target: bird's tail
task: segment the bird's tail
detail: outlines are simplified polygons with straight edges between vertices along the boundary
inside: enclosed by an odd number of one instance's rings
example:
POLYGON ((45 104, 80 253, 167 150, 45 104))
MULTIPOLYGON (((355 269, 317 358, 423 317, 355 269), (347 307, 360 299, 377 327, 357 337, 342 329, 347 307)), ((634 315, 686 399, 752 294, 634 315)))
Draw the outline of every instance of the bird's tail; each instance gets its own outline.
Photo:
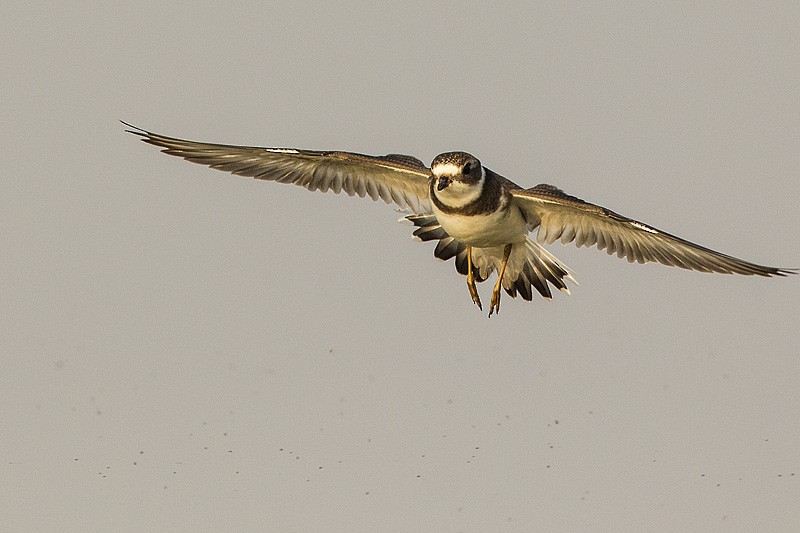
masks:
MULTIPOLYGON (((566 280, 576 283, 571 270, 548 251, 536 242, 527 237, 525 242, 514 244, 503 278, 502 286, 510 296, 515 298, 518 294, 525 300, 532 300, 533 288, 545 298, 550 299, 552 295, 549 284, 562 291, 569 292, 566 280)), ((434 215, 410 215, 403 218, 418 227, 412 235, 420 241, 438 241, 434 253, 435 257, 445 261, 455 257, 455 269, 462 275, 467 275, 467 263, 466 245, 448 235, 438 222, 434 215)), ((504 246, 487 248, 473 248, 472 255, 474 276, 478 282, 484 281, 495 271, 499 271, 501 266, 504 246)))

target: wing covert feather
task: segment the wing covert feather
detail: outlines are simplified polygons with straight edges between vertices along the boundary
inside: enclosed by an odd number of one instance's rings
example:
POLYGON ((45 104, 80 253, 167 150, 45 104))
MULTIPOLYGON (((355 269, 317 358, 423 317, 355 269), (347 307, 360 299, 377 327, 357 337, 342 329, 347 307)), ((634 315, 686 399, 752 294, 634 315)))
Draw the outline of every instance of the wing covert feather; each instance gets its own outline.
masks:
POLYGON ((798 272, 794 270, 760 265, 746 261, 706 248, 637 221, 623 216, 603 207, 592 204, 570 195, 551 185, 542 184, 530 189, 511 191, 515 201, 526 215, 531 229, 538 227, 537 241, 550 244, 559 239, 565 244, 575 241, 577 246, 596 246, 631 262, 658 262, 666 265, 705 272, 734 273, 746 275, 779 276, 798 272))
POLYGON ((368 196, 374 200, 381 199, 387 203, 394 203, 401 208, 408 208, 416 213, 432 213, 428 193, 428 179, 431 171, 416 157, 398 154, 375 156, 337 151, 317 151, 286 148, 271 148, 204 143, 169 137, 138 128, 123 122, 132 129, 126 131, 140 136, 142 141, 162 148, 164 153, 184 158, 189 161, 238 175, 283 183, 290 183, 304 187, 312 191, 329 191, 362 197, 368 196))

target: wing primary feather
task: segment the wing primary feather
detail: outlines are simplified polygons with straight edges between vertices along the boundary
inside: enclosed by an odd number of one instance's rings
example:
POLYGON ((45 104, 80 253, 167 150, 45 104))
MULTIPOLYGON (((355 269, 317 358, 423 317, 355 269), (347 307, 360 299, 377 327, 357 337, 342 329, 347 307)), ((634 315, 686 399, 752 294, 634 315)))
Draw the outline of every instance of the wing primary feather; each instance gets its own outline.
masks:
POLYGON ((610 255, 614 254, 631 262, 643 263, 654 261, 670 266, 705 272, 731 273, 766 276, 782 276, 797 273, 797 269, 770 267, 749 262, 706 248, 618 214, 605 208, 585 202, 550 185, 539 185, 531 189, 512 190, 512 195, 529 220, 539 221, 537 242, 550 244, 560 237, 563 243, 575 242, 576 246, 594 246, 610 255))
POLYGON ((418 158, 396 154, 384 156, 371 156, 348 152, 301 150, 290 148, 270 148, 204 143, 169 137, 148 131, 123 122, 128 132, 138 136, 146 143, 159 147, 166 154, 181 157, 189 161, 234 174, 265 180, 298 185, 312 191, 346 193, 350 196, 364 197, 368 195, 374 200, 380 198, 387 203, 396 203, 401 209, 410 207, 419 212, 432 213, 428 191, 429 170, 418 158))

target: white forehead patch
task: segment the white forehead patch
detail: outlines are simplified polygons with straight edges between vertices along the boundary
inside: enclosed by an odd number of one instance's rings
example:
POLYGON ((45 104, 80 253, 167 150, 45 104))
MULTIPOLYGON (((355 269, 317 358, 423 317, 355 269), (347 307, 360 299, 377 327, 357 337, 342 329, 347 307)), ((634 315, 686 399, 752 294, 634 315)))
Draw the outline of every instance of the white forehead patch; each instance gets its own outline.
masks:
POLYGON ((461 167, 452 163, 441 163, 436 165, 431 169, 432 173, 436 176, 453 176, 460 175, 462 170, 461 167))
POLYGON ((299 154, 299 151, 294 149, 274 148, 265 148, 266 151, 275 153, 294 154, 299 154))

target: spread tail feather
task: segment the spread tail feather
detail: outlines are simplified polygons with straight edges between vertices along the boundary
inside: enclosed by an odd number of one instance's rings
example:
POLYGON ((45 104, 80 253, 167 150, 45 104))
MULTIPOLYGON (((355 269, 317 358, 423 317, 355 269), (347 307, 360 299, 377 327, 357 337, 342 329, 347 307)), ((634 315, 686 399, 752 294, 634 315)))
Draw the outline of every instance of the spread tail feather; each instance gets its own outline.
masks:
MULTIPOLYGON (((508 261, 502 284, 506 292, 515 299, 518 294, 525 300, 532 301, 534 287, 544 298, 551 299, 552 295, 549 285, 569 293, 566 280, 576 283, 571 270, 537 242, 527 238, 523 243, 515 243, 508 261)), ((434 253, 437 258, 445 261, 455 257, 456 270, 463 275, 467 275, 466 245, 449 236, 439 224, 434 215, 409 215, 400 220, 408 220, 417 227, 412 236, 423 242, 438 240, 434 253)), ((485 281, 496 269, 499 273, 503 255, 503 246, 488 248, 472 248, 473 272, 477 282, 485 281)))

